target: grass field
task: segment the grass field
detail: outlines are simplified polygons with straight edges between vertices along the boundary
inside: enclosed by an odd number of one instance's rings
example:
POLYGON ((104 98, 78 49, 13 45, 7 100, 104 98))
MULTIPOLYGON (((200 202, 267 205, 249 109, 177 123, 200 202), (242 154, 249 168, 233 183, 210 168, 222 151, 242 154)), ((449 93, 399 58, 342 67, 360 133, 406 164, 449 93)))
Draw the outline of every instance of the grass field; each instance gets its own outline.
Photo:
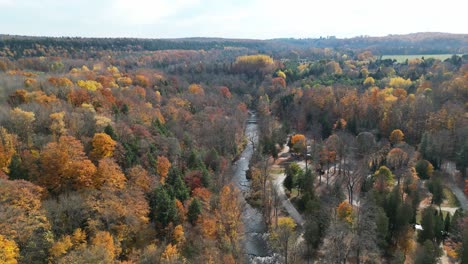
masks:
MULTIPOLYGON (((412 59, 419 58, 419 59, 423 57, 426 59, 429 58, 439 59, 439 60, 443 61, 448 58, 452 57, 453 54, 424 54, 420 55, 384 55, 383 54, 382 59, 394 59, 398 62, 401 63, 406 61, 406 59, 410 60, 412 59)), ((458 56, 462 56, 464 54, 457 54, 458 56)))
POLYGON ((450 189, 446 187, 444 187, 443 190, 443 192, 445 199, 443 206, 452 207, 460 207, 460 202, 450 189))

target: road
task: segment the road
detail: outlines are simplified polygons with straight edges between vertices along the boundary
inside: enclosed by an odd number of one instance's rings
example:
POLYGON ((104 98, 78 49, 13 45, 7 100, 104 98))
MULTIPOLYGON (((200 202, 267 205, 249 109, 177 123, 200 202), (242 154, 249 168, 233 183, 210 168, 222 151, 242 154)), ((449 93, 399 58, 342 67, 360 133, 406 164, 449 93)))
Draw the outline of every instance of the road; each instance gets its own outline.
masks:
POLYGON ((452 162, 445 162, 442 166, 443 170, 450 175, 450 180, 449 180, 447 185, 452 191, 459 201, 462 209, 465 211, 468 211, 468 199, 465 195, 463 191, 463 190, 456 185, 454 181, 455 177, 458 172, 454 163, 452 162))
MULTIPOLYGON (((283 183, 286 177, 285 173, 270 173, 271 178, 272 176, 274 187, 275 187, 282 204, 283 208, 288 212, 289 216, 295 220, 296 224, 302 228, 305 223, 303 216, 299 213, 295 207, 287 197, 285 191, 283 183)), ((289 148, 286 144, 278 156, 281 157, 285 154, 289 152, 289 148)), ((278 165, 273 165, 272 168, 276 170, 281 167, 278 165)), ((302 164, 298 164, 302 167, 302 164)), ((303 165, 305 168, 305 163, 303 165)))
MULTIPOLYGON (((303 217, 297 210, 291 202, 287 197, 285 193, 285 189, 283 183, 286 177, 287 176, 283 173, 279 174, 269 174, 272 176, 274 185, 275 187, 282 204, 283 208, 287 211, 290 217, 292 217, 299 226, 303 227, 305 221, 303 217)), ((278 165, 273 165, 276 166, 278 165)))

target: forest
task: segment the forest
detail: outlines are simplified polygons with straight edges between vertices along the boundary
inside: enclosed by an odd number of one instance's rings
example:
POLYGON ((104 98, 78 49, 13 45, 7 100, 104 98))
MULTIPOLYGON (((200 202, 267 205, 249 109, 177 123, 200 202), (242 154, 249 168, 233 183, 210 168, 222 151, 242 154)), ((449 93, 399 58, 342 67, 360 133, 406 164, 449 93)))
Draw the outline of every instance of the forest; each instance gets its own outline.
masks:
POLYGON ((0 263, 393 263, 468 263, 468 35, 419 33, 382 37, 252 40, 218 39, 113 39, 55 38, 0 35, 0 263), (256 237, 267 246, 264 253, 248 253, 247 206, 258 213, 266 229, 256 237), (234 179, 241 163, 246 164, 248 184, 241 187, 234 179), (381 55, 426 55, 398 62, 381 55), (443 61, 426 54, 454 54, 443 61), (249 136, 248 129, 255 129, 257 136, 249 136), (252 152, 248 160, 244 159, 246 151, 252 152))

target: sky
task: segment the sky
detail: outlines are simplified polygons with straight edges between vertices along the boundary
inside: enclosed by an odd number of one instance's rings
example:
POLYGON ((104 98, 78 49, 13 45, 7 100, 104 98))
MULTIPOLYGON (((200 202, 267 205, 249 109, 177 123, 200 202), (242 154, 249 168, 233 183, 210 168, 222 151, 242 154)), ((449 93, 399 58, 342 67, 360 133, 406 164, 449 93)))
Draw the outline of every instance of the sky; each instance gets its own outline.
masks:
POLYGON ((292 38, 313 38, 331 36, 343 38, 366 35, 371 36, 383 36, 391 34, 403 34, 419 32, 435 32, 468 33, 468 17, 466 13, 468 2, 463 0, 308 0, 182 0, 0 0, 0 34, 43 36, 167 38, 198 37, 247 38, 253 39, 292 38))

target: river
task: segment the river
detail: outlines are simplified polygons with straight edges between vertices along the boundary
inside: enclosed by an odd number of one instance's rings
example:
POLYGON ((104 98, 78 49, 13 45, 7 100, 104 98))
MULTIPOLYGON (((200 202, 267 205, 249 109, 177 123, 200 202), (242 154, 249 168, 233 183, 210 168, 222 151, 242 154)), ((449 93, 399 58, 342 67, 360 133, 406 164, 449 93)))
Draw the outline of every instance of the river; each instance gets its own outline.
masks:
POLYGON ((245 235, 243 239, 244 249, 247 263, 277 263, 275 254, 274 256, 269 249, 267 241, 268 237, 267 228, 264 218, 260 210, 251 206, 246 200, 246 198, 250 191, 251 183, 246 177, 246 172, 253 154, 253 142, 257 145, 258 139, 258 127, 255 114, 251 114, 247 123, 245 131, 245 136, 249 139, 247 145, 237 161, 233 166, 233 176, 232 181, 240 190, 242 194, 241 200, 244 205, 242 216, 244 227, 244 233, 245 235))

